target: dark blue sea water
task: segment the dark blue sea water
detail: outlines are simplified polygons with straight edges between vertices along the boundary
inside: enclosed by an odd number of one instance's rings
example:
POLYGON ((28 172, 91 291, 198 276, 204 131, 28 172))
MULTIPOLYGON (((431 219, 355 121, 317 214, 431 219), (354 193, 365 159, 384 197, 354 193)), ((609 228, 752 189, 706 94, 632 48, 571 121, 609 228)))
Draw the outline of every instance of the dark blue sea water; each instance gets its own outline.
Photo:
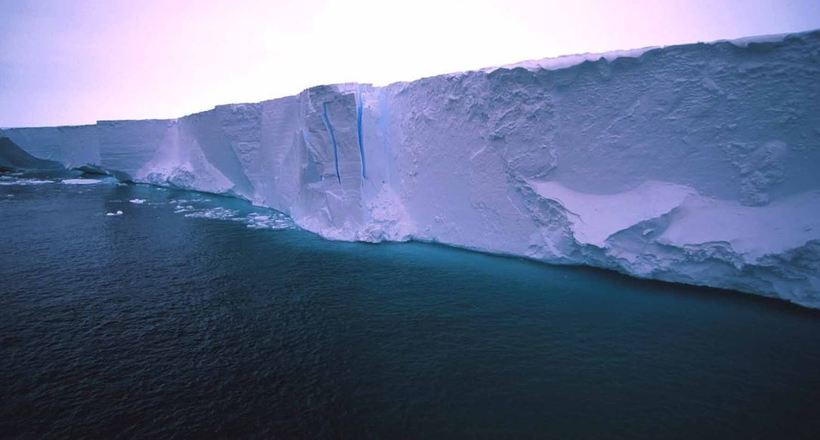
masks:
POLYGON ((134 185, 41 183, 5 176, 0 189, 0 438, 140 437, 222 438, 676 438, 689 439, 818 438, 820 431, 820 313, 744 294, 637 280, 603 271, 546 265, 422 244, 364 244, 332 242, 293 228, 274 213, 228 198, 134 185))

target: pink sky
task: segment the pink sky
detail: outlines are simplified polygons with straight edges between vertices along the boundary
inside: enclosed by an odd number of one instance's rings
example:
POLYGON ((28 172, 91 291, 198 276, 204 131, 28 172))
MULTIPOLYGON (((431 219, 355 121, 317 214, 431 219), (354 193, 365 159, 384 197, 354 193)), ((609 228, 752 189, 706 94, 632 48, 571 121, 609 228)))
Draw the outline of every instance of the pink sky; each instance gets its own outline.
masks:
POLYGON ((549 1, 491 0, 338 1, 328 0, 277 1, 219 1, 121 0, 32 1, 0 0, 0 127, 93 123, 97 120, 175 117, 232 102, 252 102, 296 93, 312 85, 353 81, 383 84, 438 74, 551 56, 809 30, 820 28, 820 1, 814 0, 549 1))

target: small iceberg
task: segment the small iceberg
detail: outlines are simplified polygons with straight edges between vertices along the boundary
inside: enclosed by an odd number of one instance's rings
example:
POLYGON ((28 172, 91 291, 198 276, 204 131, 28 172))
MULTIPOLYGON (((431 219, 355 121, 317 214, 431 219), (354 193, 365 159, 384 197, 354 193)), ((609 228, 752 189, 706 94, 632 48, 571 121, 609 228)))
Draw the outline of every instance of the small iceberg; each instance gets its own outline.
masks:
POLYGON ((101 180, 97 179, 66 179, 62 180, 63 185, 64 184, 77 185, 84 185, 97 184, 102 182, 101 180))
POLYGON ((123 215, 123 211, 119 210, 115 211, 117 212, 108 212, 107 211, 106 216, 118 216, 123 215))
POLYGON ((143 204, 147 201, 144 199, 134 198, 136 199, 133 199, 129 200, 130 203, 135 204, 143 204))

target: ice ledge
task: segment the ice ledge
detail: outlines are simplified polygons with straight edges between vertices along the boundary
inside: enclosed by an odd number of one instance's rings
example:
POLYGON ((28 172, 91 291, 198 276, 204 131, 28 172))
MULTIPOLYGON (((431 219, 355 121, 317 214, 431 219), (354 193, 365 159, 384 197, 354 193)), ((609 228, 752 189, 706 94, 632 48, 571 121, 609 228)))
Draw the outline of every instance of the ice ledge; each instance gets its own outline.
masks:
MULTIPOLYGON (((575 244, 565 256, 571 261, 579 258, 572 253, 581 253, 587 261, 636 276, 707 286, 719 286, 781 298, 809 307, 820 307, 820 242, 820 216, 816 215, 820 202, 820 191, 810 191, 779 200, 765 206, 745 206, 735 201, 704 197, 692 188, 664 182, 646 182, 628 191, 608 195, 583 193, 570 190, 555 182, 537 182, 529 182, 540 198, 558 203, 563 209, 575 244), (635 207, 624 211, 624 206, 635 207)), ((548 262, 556 257, 541 257, 548 262)))

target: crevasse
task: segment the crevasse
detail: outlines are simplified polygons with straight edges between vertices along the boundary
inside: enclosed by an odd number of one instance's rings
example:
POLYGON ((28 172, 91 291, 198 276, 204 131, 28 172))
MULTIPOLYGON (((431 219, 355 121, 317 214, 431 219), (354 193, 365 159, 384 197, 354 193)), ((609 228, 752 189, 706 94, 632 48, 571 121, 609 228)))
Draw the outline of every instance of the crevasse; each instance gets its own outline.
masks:
POLYGON ((334 163, 337 180, 341 183, 341 177, 339 169, 338 153, 338 149, 337 142, 335 136, 334 130, 327 113, 327 103, 322 103, 323 110, 322 117, 330 139, 332 147, 334 158, 334 163))

